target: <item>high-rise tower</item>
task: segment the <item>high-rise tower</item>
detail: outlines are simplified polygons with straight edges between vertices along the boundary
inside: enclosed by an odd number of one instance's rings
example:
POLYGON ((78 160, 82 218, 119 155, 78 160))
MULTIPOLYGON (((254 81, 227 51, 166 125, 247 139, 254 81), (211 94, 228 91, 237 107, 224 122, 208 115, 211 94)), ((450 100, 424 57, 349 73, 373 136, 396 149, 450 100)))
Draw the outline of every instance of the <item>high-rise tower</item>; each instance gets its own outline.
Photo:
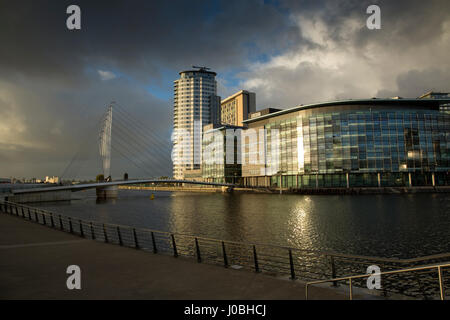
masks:
POLYGON ((217 84, 215 79, 216 73, 211 71, 205 67, 194 67, 196 70, 189 70, 180 72, 180 78, 174 81, 174 124, 173 147, 173 175, 175 179, 184 179, 184 170, 195 170, 200 169, 201 159, 202 135, 201 131, 204 125, 211 123, 220 123, 220 97, 217 96, 217 84))

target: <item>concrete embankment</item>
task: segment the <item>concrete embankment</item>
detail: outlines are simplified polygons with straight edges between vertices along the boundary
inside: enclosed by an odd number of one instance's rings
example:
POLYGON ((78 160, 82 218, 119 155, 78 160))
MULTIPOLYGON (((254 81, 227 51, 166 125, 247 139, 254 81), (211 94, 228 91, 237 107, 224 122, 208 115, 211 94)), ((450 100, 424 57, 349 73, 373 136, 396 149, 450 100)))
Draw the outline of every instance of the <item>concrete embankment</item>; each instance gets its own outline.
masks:
MULTIPOLYGON (((89 240, 16 217, 0 213, 0 299, 270 299, 305 299, 305 288, 302 282, 277 278, 248 271, 198 263, 193 260, 151 253, 93 240, 89 240), (81 270, 81 290, 68 290, 66 284, 69 275, 65 272, 70 265, 78 265, 81 270)), ((347 299, 347 293, 330 288, 312 287, 309 293, 309 299, 347 299)), ((355 294, 355 298, 362 297, 355 294)))

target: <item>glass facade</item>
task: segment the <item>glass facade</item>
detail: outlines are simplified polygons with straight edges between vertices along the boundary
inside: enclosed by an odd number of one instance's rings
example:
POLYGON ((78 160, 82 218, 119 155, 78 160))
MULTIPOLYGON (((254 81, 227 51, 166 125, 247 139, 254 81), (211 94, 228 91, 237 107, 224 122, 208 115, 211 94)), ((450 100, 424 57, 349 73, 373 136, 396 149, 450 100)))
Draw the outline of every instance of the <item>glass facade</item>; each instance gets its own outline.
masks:
POLYGON ((241 135, 236 135, 226 136, 227 129, 237 129, 241 131, 242 127, 228 126, 224 126, 220 128, 207 131, 203 133, 202 146, 202 180, 210 182, 241 184, 241 166, 240 153, 238 141, 241 135), (234 158, 227 160, 227 148, 231 145, 233 149, 228 154, 234 158), (227 143, 227 139, 232 139, 231 144, 227 143))
MULTIPOLYGON (((267 153, 271 153, 271 131, 278 130, 280 140, 278 153, 279 157, 276 170, 266 163, 267 172, 281 172, 283 176, 271 175, 270 186, 282 186, 287 188, 308 187, 384 186, 450 185, 449 177, 450 159, 450 114, 432 108, 404 108, 387 107, 374 110, 367 105, 359 108, 343 108, 339 107, 299 111, 270 117, 263 120, 250 123, 249 128, 265 128, 267 133, 266 146, 267 153)), ((248 177, 244 180, 247 185, 252 185, 261 180, 248 177)))

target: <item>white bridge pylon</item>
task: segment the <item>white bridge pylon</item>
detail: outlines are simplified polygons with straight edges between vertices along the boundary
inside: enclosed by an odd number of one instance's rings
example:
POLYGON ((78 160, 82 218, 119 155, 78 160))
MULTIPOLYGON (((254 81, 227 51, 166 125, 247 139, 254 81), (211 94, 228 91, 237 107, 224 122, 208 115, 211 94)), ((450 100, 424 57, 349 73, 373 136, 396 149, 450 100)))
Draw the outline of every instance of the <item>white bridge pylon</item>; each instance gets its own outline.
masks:
POLYGON ((102 166, 104 177, 106 181, 111 181, 111 141, 112 119, 112 103, 108 108, 102 123, 100 127, 99 136, 99 152, 102 159, 102 166))

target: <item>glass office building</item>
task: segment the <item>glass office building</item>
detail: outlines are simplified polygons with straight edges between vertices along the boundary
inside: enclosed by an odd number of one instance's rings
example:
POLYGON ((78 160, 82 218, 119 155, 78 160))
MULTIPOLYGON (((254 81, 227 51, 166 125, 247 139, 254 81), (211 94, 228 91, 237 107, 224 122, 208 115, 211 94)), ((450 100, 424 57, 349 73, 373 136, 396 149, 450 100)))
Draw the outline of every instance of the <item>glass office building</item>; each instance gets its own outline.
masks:
MULTIPOLYGON (((450 114, 441 107, 449 103, 450 99, 370 99, 332 102, 301 106, 246 120, 249 129, 264 129, 265 135, 259 137, 259 151, 267 161, 258 165, 243 163, 241 167, 244 185, 292 188, 343 187, 437 186, 450 185, 450 114), (277 134, 279 143, 274 144, 273 133, 277 134)), ((243 160, 247 156, 244 151, 243 160)))
POLYGON ((226 183, 241 184, 242 180, 240 152, 238 140, 240 140, 243 127, 230 125, 220 125, 210 124, 203 127, 202 148, 202 158, 201 175, 203 181, 211 182, 226 183), (226 148, 232 148, 229 150, 226 148))

